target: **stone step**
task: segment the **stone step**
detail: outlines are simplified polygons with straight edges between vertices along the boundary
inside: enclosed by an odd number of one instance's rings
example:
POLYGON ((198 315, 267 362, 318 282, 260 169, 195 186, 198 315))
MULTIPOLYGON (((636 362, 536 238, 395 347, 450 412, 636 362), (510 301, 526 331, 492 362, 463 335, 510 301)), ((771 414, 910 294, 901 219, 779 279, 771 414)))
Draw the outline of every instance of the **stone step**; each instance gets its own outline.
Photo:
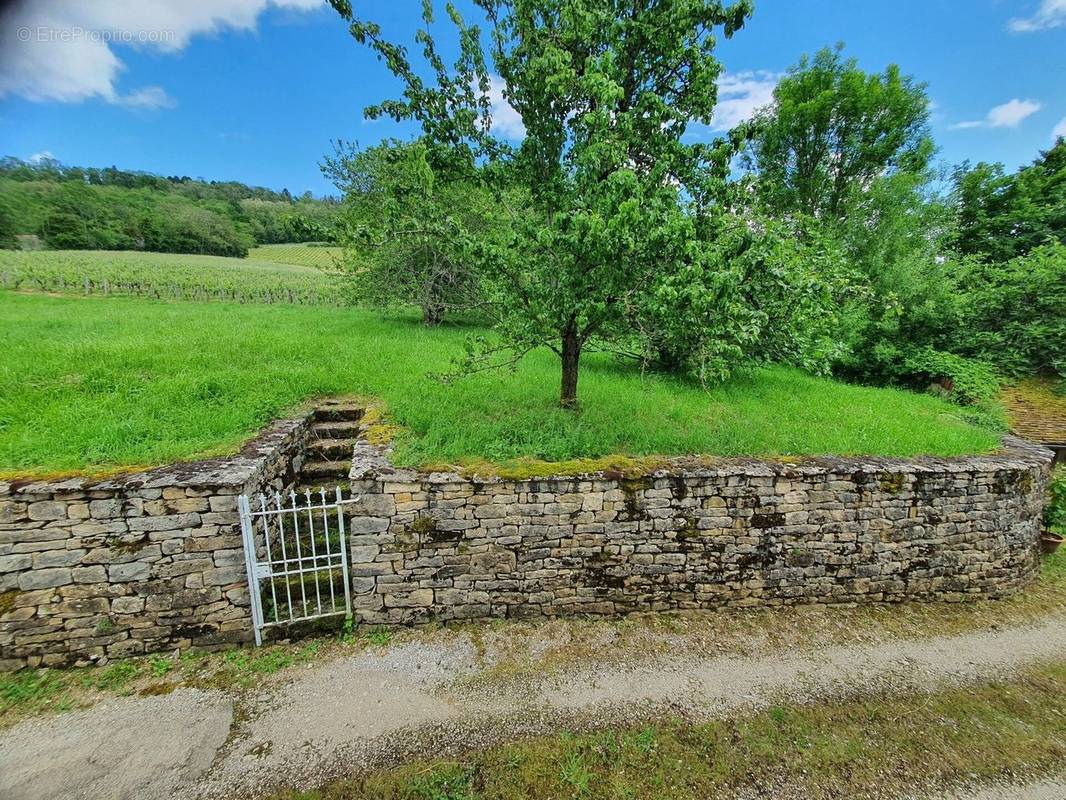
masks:
POLYGON ((348 401, 340 401, 336 402, 326 402, 316 407, 313 414, 313 419, 320 422, 341 421, 357 422, 364 416, 365 410, 363 405, 348 401))
POLYGON ((312 439, 353 439, 357 437, 361 426, 358 421, 324 421, 312 423, 311 432, 312 439))
POLYGON ((299 474, 300 483, 312 483, 317 480, 347 478, 351 467, 351 460, 340 460, 336 461, 324 460, 314 460, 305 462, 299 474))
POLYGON ((316 460, 327 460, 338 461, 347 458, 350 462, 357 439, 352 438, 318 438, 309 440, 307 448, 308 452, 316 460))

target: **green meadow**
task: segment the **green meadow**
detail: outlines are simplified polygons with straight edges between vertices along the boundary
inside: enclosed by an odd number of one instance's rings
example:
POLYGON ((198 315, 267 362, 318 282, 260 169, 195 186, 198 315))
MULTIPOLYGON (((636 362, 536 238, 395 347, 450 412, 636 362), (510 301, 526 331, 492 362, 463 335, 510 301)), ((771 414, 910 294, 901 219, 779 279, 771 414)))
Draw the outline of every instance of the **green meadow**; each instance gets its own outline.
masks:
POLYGON ((0 468, 5 474, 58 473, 151 464, 231 452, 268 422, 316 396, 356 394, 377 400, 399 430, 395 456, 403 464, 505 462, 526 458, 555 461, 611 455, 700 454, 719 456, 758 455, 863 454, 890 456, 949 455, 987 451, 997 446, 997 434, 960 420, 957 407, 928 395, 850 385, 781 367, 752 369, 724 384, 706 389, 693 383, 641 371, 603 354, 591 354, 582 368, 579 412, 558 409, 558 358, 546 351, 531 353, 514 372, 487 373, 443 383, 437 375, 448 370, 473 328, 453 324, 427 330, 413 316, 387 316, 363 309, 320 306, 179 302, 124 297, 70 296, 0 291, 0 468))

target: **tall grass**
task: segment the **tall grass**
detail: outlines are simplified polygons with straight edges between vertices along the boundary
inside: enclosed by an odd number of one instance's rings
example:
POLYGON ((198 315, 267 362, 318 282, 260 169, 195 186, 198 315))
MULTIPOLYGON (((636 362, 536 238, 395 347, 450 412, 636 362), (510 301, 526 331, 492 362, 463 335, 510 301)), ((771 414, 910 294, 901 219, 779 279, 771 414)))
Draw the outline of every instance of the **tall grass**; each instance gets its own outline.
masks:
POLYGON ((260 427, 311 396, 355 393, 381 398, 394 421, 408 430, 398 441, 397 459, 406 464, 516 459, 525 456, 553 460, 613 454, 804 454, 947 455, 985 451, 995 446, 996 435, 959 421, 952 406, 930 396, 847 385, 784 368, 757 369, 708 391, 690 383, 635 371, 595 353, 583 360, 579 413, 557 408, 558 360, 547 351, 530 354, 514 373, 482 374, 445 385, 426 374, 447 369, 470 330, 452 326, 426 330, 413 318, 388 318, 365 310, 317 307, 174 303, 124 298, 66 297, 0 292, 0 468, 6 472, 57 471, 163 462, 231 450, 260 427))

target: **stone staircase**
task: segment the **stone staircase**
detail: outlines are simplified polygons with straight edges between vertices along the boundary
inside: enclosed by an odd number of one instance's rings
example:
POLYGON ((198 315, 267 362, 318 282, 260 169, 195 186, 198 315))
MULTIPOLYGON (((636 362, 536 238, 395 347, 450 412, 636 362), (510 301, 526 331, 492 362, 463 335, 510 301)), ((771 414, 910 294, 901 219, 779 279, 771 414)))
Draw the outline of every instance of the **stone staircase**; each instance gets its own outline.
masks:
POLYGON ((337 485, 347 489, 354 447, 358 437, 365 409, 363 405, 349 400, 326 400, 316 407, 312 415, 311 435, 303 465, 297 476, 295 488, 298 494, 307 489, 317 491, 319 487, 325 487, 328 491, 337 485))

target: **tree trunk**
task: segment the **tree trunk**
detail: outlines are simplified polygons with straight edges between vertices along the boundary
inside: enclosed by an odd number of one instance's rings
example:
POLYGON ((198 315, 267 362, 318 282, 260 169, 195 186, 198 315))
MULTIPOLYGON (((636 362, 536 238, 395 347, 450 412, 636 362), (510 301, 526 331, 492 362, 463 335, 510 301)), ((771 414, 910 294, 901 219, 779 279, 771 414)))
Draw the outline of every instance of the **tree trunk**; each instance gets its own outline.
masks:
POLYGON ((577 409, 577 391, 579 368, 579 362, 582 344, 578 335, 575 323, 571 322, 565 328, 562 335, 562 351, 561 356, 562 368, 560 404, 564 409, 577 409))
POLYGON ((423 325, 430 327, 435 327, 441 323, 444 315, 444 306, 430 301, 427 301, 422 303, 423 325))

